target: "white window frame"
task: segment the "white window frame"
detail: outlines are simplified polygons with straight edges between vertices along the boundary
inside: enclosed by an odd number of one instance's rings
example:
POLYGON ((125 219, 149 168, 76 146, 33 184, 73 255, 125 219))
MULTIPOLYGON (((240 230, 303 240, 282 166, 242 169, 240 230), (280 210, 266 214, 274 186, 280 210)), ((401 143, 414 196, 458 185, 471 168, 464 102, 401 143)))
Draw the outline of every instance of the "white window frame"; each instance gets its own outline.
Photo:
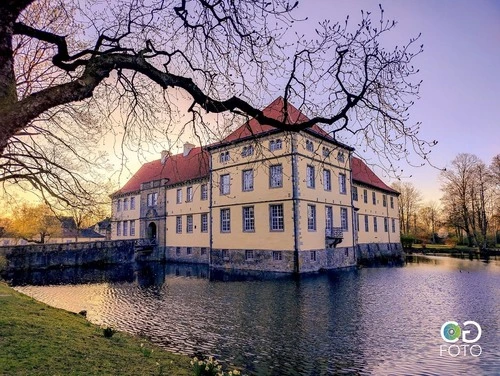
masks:
POLYGON ((364 215, 364 216, 365 232, 369 232, 369 217, 368 215, 364 215))
POLYGON ((376 205, 377 201, 376 203, 376 192, 374 191, 372 191, 372 204, 375 205, 376 205))
POLYGON ((329 230, 333 228, 333 207, 331 206, 325 206, 325 228, 329 230))
POLYGON ((254 206, 246 206, 242 208, 243 230, 243 232, 255 232, 255 213, 254 206))
POLYGON ((147 203, 148 207, 152 207, 157 205, 157 196, 158 196, 157 192, 155 192, 147 194, 147 203))
POLYGON ((121 207, 121 199, 118 199, 116 204, 117 212, 120 212, 122 210, 121 207))
POLYGON ((394 209, 394 197, 392 196, 390 196, 390 208, 393 209, 394 209))
POLYGON ((246 192, 253 191, 254 187, 254 178, 253 169, 242 170, 242 191, 246 192))
POLYGON ((254 251, 252 250, 245 250, 245 260, 248 261, 253 261, 254 259, 254 251))
POLYGON ((192 202, 193 200, 193 188, 192 186, 188 186, 186 189, 186 202, 192 202))
POLYGON ((316 231, 316 205, 308 204, 307 207, 307 215, 308 231, 316 231))
POLYGON ((124 198, 123 201, 123 211, 125 211, 129 210, 129 202, 128 198, 124 198))
POLYGON ((392 219, 391 224, 392 229, 392 233, 395 233, 396 231, 396 221, 393 217, 392 219))
POLYGON ((128 221, 123 221, 123 236, 128 236, 128 221))
POLYGON ((182 216, 176 216, 176 233, 180 234, 181 232, 182 234, 182 216))
POLYGON ((358 201, 358 188, 356 186, 352 186, 352 193, 353 201, 358 201))
POLYGON ((208 187, 206 183, 202 184, 201 185, 200 192, 201 190, 200 197, 201 195, 200 199, 203 200, 207 200, 208 198, 208 187))
POLYGON ((383 194, 382 196, 383 202, 383 207, 387 207, 387 195, 383 194))
POLYGON ((323 182, 324 190, 326 191, 330 191, 332 190, 331 179, 331 171, 327 169, 324 169, 323 172, 323 182))
POLYGON ((208 213, 201 213, 200 220, 201 223, 200 224, 201 232, 206 233, 204 232, 208 232, 208 213))
POLYGON ((307 165, 306 168, 306 187, 314 189, 315 187, 315 167, 312 165, 307 165))
POLYGON ((367 189, 363 189, 363 201, 366 205, 368 202, 368 193, 367 189))
POLYGON ((348 231, 348 209, 344 207, 342 207, 340 208, 341 226, 342 230, 346 232, 348 231))
POLYGON ((135 210, 135 197, 131 197, 130 200, 130 210, 135 210))
POLYGON ((230 233, 231 231, 231 223, 230 212, 230 208, 221 208, 220 211, 220 232, 223 233, 230 233))
POLYGON ((116 222, 116 232, 117 236, 121 236, 122 230, 122 225, 120 221, 116 222))
POLYGON ((220 195, 226 195, 230 194, 230 174, 224 174, 220 175, 220 195))
POLYGON ((314 152, 314 145, 313 141, 309 140, 306 140, 306 150, 312 152, 314 152))
POLYGON ((178 188, 176 191, 176 204, 181 204, 182 202, 182 188, 178 188))
POLYGON ((279 231, 281 232, 284 231, 284 205, 282 204, 270 204, 269 207, 269 215, 270 221, 269 225, 272 232, 279 231))
POLYGON ((384 232, 389 232, 388 227, 388 218, 386 217, 384 217, 384 232))
POLYGON ((342 194, 347 194, 347 185, 346 174, 344 173, 339 173, 338 177, 339 179, 339 193, 342 194))
POLYGON ((269 150, 272 151, 281 150, 282 148, 282 141, 281 139, 277 139, 275 140, 271 140, 269 144, 269 150))
POLYGON ((187 215, 186 218, 186 233, 193 233, 193 215, 187 215))
POLYGON ((337 161, 341 163, 345 163, 345 156, 344 152, 340 151, 337 154, 337 161))
POLYGON ((135 220, 131 220, 130 223, 130 236, 135 236, 135 220))
POLYGON ((373 218, 373 222, 374 232, 378 232, 378 223, 377 218, 375 215, 373 218))
POLYGON ((273 165, 269 166, 270 188, 281 188, 283 185, 283 168, 282 164, 275 164, 277 165, 273 165))
POLYGON ((281 261, 282 259, 282 251, 273 251, 272 256, 273 254, 273 261, 281 261))

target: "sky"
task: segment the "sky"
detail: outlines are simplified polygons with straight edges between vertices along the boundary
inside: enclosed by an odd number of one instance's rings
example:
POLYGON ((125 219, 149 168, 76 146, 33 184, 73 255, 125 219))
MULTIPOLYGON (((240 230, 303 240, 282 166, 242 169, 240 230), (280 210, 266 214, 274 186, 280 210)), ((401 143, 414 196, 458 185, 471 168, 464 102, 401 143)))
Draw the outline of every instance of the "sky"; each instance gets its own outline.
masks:
MULTIPOLYGON (((452 0, 386 1, 342 1, 308 0, 302 2, 303 14, 307 13, 311 19, 320 19, 328 15, 333 20, 342 20, 348 14, 352 17, 358 16, 361 9, 377 13, 381 3, 386 19, 394 19, 399 23, 386 42, 399 44, 420 33, 425 52, 414 61, 420 70, 422 82, 420 98, 410 111, 411 121, 422 121, 421 134, 424 139, 439 141, 430 156, 432 164, 440 168, 446 168, 459 153, 470 153, 476 155, 487 164, 500 152, 500 1, 477 0, 473 1, 452 0)), ((438 201, 441 196, 439 176, 441 170, 428 166, 415 168, 404 165, 404 176, 412 176, 402 180, 411 182, 422 192, 425 201, 438 201)), ((391 182, 390 177, 384 177, 384 181, 391 182)))
MULTIPOLYGON (((399 25, 384 38, 385 46, 391 49, 396 45, 401 45, 422 32, 421 41, 424 45, 424 52, 415 60, 415 64, 420 70, 419 78, 423 80, 419 99, 410 111, 410 123, 422 122, 420 137, 426 140, 437 140, 438 144, 433 149, 430 156, 431 165, 416 168, 408 164, 400 165, 403 170, 402 181, 411 182, 422 193, 424 201, 438 201, 441 196, 439 175, 441 168, 446 168, 459 153, 470 153, 476 155, 488 165, 500 150, 500 1, 426 0, 412 1, 394 0, 386 1, 350 0, 302 0, 295 15, 299 18, 309 18, 304 22, 295 24, 299 32, 309 33, 317 23, 327 17, 334 21, 343 21, 348 14, 351 20, 360 20, 361 10, 371 11, 377 20, 380 2, 384 10, 385 19, 395 19, 399 25)), ((120 174, 120 185, 124 184, 129 176, 141 165, 131 158, 127 173, 120 174)), ((374 166, 375 171, 388 183, 396 180, 374 166)), ((423 160, 415 158, 413 163, 420 164, 423 160)), ((157 159, 159 155, 152 155, 150 159, 157 159)))
MULTIPOLYGON (((328 17, 334 22, 343 21, 348 14, 352 22, 360 19, 362 10, 373 12, 375 21, 379 13, 379 2, 384 9, 384 18, 397 20, 398 26, 384 38, 384 45, 390 50, 396 45, 401 45, 422 32, 421 40, 425 52, 416 58, 415 64, 420 70, 419 78, 423 80, 420 92, 420 98, 410 110, 410 123, 422 122, 420 137, 427 140, 437 140, 438 144, 432 150, 430 161, 435 167, 428 165, 417 168, 403 164, 403 180, 413 183, 421 192, 425 201, 438 201, 441 196, 439 174, 439 168, 446 168, 459 153, 473 153, 487 164, 500 152, 500 1, 471 0, 421 0, 417 1, 389 0, 380 1, 358 0, 301 0, 295 14, 297 18, 308 18, 303 22, 295 23, 296 30, 310 36, 318 22, 328 17)), ((119 167, 122 161, 112 155, 121 152, 118 140, 104 140, 103 145, 109 149, 115 149, 115 153, 110 153, 119 171, 113 174, 117 186, 122 186, 144 162, 159 158, 159 152, 128 153, 126 157, 127 163, 124 169, 119 167)), ((387 184, 395 180, 383 171, 374 169, 387 184)), ((423 162, 415 158, 415 163, 423 162)))

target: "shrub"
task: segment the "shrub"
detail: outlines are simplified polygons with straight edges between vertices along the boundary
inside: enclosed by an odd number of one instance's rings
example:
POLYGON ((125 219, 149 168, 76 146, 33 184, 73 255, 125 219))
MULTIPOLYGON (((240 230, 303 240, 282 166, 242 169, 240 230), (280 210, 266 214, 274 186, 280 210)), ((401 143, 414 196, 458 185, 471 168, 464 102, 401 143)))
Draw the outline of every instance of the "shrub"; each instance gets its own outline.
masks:
POLYGON ((110 327, 104 327, 103 330, 103 334, 105 338, 111 338, 116 332, 116 330, 110 327))
POLYGON ((8 262, 5 256, 1 255, 0 256, 0 272, 3 272, 7 267, 8 262))
POLYGON ((403 248, 407 249, 412 248, 413 243, 415 242, 415 238, 411 235, 401 235, 401 243, 403 247, 403 248))

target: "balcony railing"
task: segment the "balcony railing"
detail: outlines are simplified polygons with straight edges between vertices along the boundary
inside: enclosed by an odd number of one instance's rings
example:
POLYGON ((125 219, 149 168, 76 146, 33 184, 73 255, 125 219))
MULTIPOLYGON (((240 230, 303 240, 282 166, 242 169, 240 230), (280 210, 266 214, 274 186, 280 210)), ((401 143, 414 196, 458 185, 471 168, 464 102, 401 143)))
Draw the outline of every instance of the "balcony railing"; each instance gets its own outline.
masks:
POLYGON ((343 229, 340 227, 329 227, 325 228, 325 242, 326 248, 336 248, 336 246, 342 242, 343 238, 343 229))

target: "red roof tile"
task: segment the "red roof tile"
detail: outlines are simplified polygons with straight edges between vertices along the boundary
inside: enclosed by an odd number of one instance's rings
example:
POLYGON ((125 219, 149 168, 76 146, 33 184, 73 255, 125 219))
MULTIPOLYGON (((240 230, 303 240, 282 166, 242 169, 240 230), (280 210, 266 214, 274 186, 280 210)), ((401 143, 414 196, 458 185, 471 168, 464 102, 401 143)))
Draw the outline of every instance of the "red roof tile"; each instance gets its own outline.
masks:
MULTIPOLYGON (((250 137, 277 129, 275 127, 268 125, 263 125, 253 118, 238 128, 221 141, 221 144, 235 141, 243 138, 250 137)), ((284 118, 284 110, 285 106, 283 97, 279 97, 265 108, 262 111, 265 116, 282 121, 284 118)), ((289 103, 288 104, 288 116, 287 123, 292 124, 301 123, 309 120, 302 112, 289 103)), ((330 135, 317 125, 315 124, 309 130, 333 141, 334 141, 330 135)))
POLYGON ((389 187, 360 159, 352 156, 352 161, 351 165, 352 171, 352 179, 357 182, 371 186, 386 191, 394 193, 398 193, 397 191, 389 187))
POLYGON ((140 190, 141 183, 167 178, 167 185, 170 185, 208 176, 209 170, 209 153, 200 147, 196 147, 191 150, 188 155, 184 157, 182 153, 167 158, 165 164, 161 164, 161 159, 144 164, 120 190, 113 195, 129 193, 140 190))

